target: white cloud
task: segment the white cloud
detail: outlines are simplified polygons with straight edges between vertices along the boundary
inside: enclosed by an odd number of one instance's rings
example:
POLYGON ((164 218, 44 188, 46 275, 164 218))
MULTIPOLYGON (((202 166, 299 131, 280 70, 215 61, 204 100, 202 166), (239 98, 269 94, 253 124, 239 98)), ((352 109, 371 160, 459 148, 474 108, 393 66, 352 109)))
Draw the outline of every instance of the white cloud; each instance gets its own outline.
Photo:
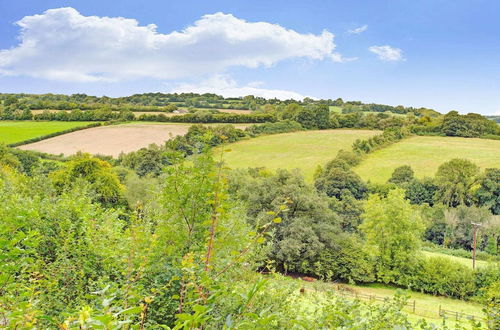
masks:
POLYGON ((358 27, 354 29, 351 29, 346 32, 349 34, 359 34, 366 31, 368 29, 368 25, 365 25, 358 27))
POLYGON ((404 60, 401 49, 392 47, 388 45, 384 45, 386 46, 372 46, 368 48, 370 52, 377 54, 379 59, 385 61, 399 61, 404 60))
POLYGON ((174 88, 171 92, 183 93, 184 92, 188 93, 190 92, 203 94, 204 93, 213 93, 227 97, 237 97, 251 95, 267 98, 277 98, 283 100, 290 99, 301 100, 305 98, 306 96, 300 94, 292 91, 275 89, 269 89, 261 88, 263 82, 252 82, 244 86, 238 86, 237 82, 227 75, 217 74, 208 79, 198 83, 189 83, 181 84, 174 88))
POLYGON ((275 24, 264 22, 247 22, 230 14, 218 13, 204 16, 183 30, 164 34, 158 32, 155 24, 140 26, 137 20, 118 17, 83 16, 73 8, 49 9, 42 14, 24 17, 16 23, 21 28, 19 45, 10 49, 0 50, 0 74, 9 75, 24 75, 62 81, 114 81, 124 79, 145 78, 172 79, 219 73, 230 67, 241 66, 253 68, 261 66, 270 66, 282 60, 293 58, 305 58, 315 60, 330 59, 334 61, 343 62, 342 56, 335 52, 334 35, 326 30, 319 34, 302 34, 275 24))

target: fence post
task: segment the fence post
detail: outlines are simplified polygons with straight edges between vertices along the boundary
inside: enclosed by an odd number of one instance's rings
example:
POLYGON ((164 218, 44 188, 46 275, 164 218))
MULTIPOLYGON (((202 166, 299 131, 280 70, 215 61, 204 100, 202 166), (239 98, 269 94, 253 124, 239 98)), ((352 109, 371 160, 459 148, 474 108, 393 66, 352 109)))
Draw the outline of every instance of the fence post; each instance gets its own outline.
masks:
POLYGON ((456 318, 457 322, 459 318, 459 314, 457 311, 456 313, 456 318))
POLYGON ((416 309, 416 300, 414 300, 413 305, 413 313, 415 313, 416 309))

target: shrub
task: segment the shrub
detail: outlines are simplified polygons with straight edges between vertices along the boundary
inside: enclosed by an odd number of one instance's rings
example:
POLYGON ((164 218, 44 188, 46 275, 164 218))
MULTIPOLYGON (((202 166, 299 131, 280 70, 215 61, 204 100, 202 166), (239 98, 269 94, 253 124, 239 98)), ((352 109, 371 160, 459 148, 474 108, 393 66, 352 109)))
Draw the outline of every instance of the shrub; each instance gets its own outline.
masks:
POLYGON ((444 257, 429 257, 421 260, 421 269, 413 276, 411 288, 413 289, 428 293, 465 299, 469 298, 475 294, 476 290, 476 286, 475 275, 473 270, 465 266, 452 261, 444 257))

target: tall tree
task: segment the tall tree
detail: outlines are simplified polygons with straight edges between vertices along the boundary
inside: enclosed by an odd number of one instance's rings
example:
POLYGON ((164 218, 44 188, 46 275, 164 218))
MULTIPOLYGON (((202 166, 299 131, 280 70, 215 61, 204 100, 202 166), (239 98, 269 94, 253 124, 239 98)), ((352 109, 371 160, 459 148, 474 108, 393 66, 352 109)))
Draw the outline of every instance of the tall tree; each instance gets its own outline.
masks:
POLYGON ((479 206, 484 206, 489 208, 493 214, 497 215, 500 214, 500 169, 496 168, 490 168, 486 169, 483 177, 480 181, 480 188, 477 190, 476 195, 479 206))
POLYGON ((424 230, 424 226, 420 215, 405 197, 403 189, 396 189, 389 192, 387 198, 382 198, 377 194, 371 195, 365 205, 365 211, 363 215, 364 221, 360 228, 366 235, 368 245, 372 247, 376 258, 376 274, 379 279, 385 282, 392 282, 401 283, 401 278, 410 272, 415 260, 415 254, 418 250, 420 245, 420 238, 424 230))
POLYGON ((436 183, 438 188, 436 194, 436 201, 444 204, 450 207, 455 207, 462 204, 470 206, 473 201, 473 187, 478 183, 479 175, 479 167, 470 161, 465 159, 453 159, 444 163, 439 167, 435 177, 436 183))

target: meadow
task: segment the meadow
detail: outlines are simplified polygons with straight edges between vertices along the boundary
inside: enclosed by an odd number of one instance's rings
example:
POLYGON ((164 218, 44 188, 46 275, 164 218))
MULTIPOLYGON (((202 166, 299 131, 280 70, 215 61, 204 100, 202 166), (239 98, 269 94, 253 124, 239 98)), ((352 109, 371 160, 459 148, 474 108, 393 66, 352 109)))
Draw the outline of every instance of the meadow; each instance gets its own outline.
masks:
MULTIPOLYGON (((274 276, 268 279, 268 280, 276 283, 281 286, 286 287, 292 286, 305 288, 305 293, 299 299, 299 304, 298 308, 307 308, 313 311, 316 305, 321 303, 322 299, 329 294, 344 297, 349 300, 359 299, 366 304, 379 304, 384 299, 392 299, 398 291, 407 295, 407 306, 403 310, 409 315, 409 319, 414 322, 424 319, 428 322, 438 325, 442 324, 443 318, 439 316, 439 310, 440 308, 456 312, 468 314, 480 318, 484 318, 483 308, 480 303, 427 294, 399 288, 395 286, 381 283, 357 284, 347 284, 327 282, 322 281, 308 282, 304 281, 299 278, 295 278, 284 276, 274 276), (415 310, 413 310, 413 302, 415 305, 415 310)), ((470 328, 469 321, 461 317, 459 325, 466 329, 470 328)), ((447 321, 447 326, 455 326, 456 320, 450 317, 447 321)))
POLYGON ((481 168, 500 167, 500 141, 494 140, 472 138, 450 137, 415 136, 406 139, 386 148, 379 150, 367 155, 365 159, 354 170, 365 180, 370 180, 371 182, 382 183, 387 181, 395 168, 404 165, 410 165, 414 171, 416 177, 433 177, 441 164, 453 158, 463 158, 471 160, 481 168))
MULTIPOLYGON (((422 251, 422 252, 425 256, 432 257, 438 257, 436 256, 447 258, 456 263, 467 266, 467 267, 472 268, 472 259, 454 256, 435 252, 426 251, 422 251)), ((491 262, 483 260, 476 260, 476 267, 484 267, 488 266, 491 262)))
POLYGON ((322 165, 335 157, 338 151, 342 149, 350 150, 352 143, 357 139, 365 139, 380 133, 379 131, 367 130, 359 130, 340 129, 336 130, 307 131, 264 136, 242 141, 232 144, 228 148, 232 150, 225 155, 225 160, 228 166, 232 168, 263 167, 272 170, 280 168, 291 170, 297 168, 301 169, 302 173, 308 182, 312 181, 314 172, 318 165, 322 165))
POLYGON ((48 122, 36 121, 0 121, 0 143, 2 142, 8 144, 19 142, 42 136, 58 132, 77 127, 85 126, 92 123, 90 122, 66 122, 52 121, 48 122))

